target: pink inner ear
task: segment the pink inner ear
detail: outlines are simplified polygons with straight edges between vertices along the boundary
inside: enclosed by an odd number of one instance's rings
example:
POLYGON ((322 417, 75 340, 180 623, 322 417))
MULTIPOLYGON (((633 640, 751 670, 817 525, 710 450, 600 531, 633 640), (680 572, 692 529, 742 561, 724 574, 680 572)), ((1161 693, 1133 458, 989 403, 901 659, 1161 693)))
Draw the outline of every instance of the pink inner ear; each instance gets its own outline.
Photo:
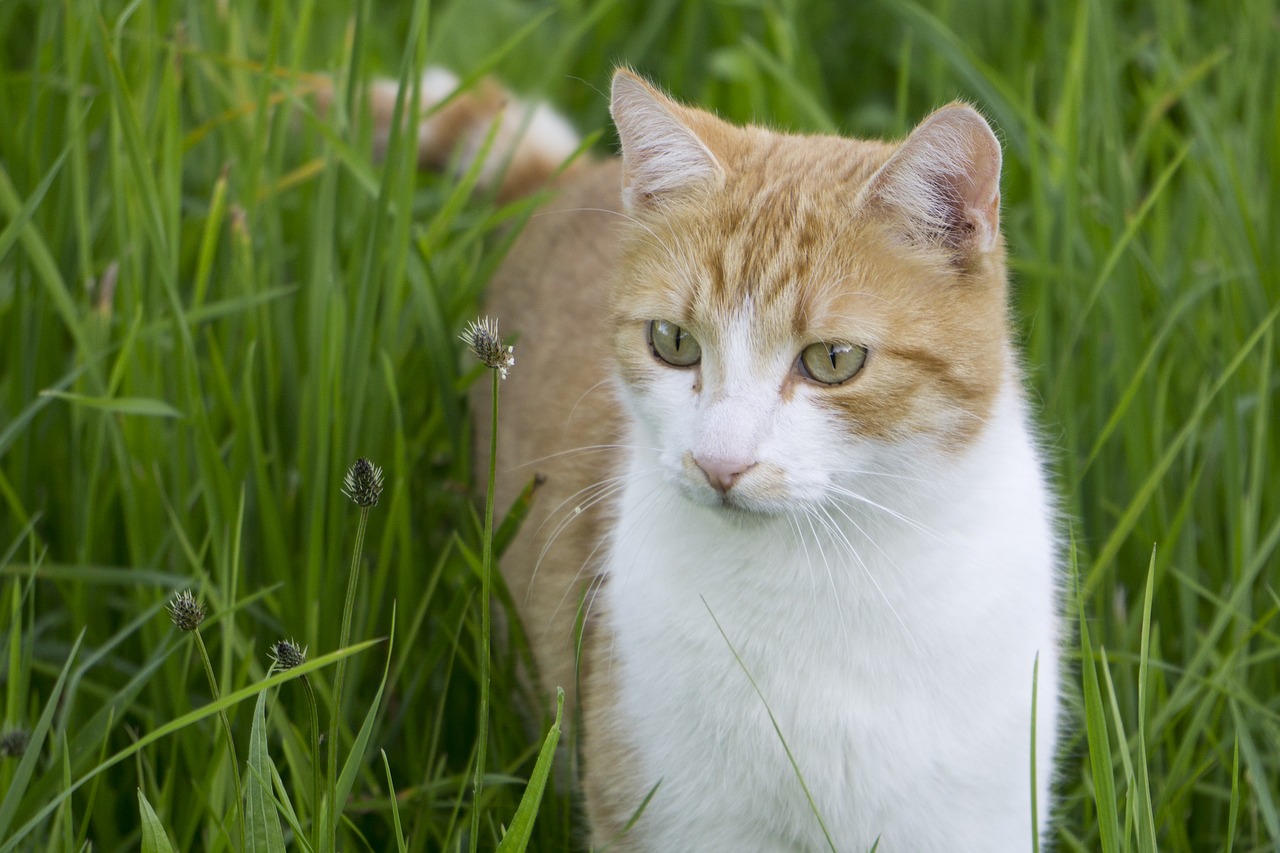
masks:
POLYGON ((986 121, 973 108, 957 104, 939 110, 923 121, 870 183, 871 196, 899 210, 906 217, 914 237, 943 244, 955 250, 985 252, 994 248, 999 229, 1001 150, 998 142, 986 121))
POLYGON ((624 69, 614 75, 611 103, 611 112, 620 137, 624 165, 623 201, 629 211, 653 206, 665 197, 722 179, 723 171, 710 150, 680 116, 681 108, 638 77, 624 69))

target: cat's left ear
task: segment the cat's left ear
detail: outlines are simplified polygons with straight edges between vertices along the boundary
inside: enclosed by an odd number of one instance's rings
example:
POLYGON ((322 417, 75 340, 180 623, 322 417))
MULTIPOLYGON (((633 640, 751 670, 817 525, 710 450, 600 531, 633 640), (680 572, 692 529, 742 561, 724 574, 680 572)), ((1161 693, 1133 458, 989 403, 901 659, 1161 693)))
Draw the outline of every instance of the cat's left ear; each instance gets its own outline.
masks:
POLYGON ((936 243, 964 254, 988 252, 995 247, 999 233, 1000 177, 1002 156, 1000 145, 989 125, 974 108, 957 103, 939 109, 924 120, 869 182, 867 198, 902 213, 911 238, 936 243))
POLYGON ((697 189, 715 185, 724 180, 724 170, 692 125, 704 115, 677 104, 629 70, 619 69, 612 78, 611 113, 618 131, 622 149, 623 177, 622 197, 627 210, 633 213, 660 206, 664 201, 682 196, 697 189))

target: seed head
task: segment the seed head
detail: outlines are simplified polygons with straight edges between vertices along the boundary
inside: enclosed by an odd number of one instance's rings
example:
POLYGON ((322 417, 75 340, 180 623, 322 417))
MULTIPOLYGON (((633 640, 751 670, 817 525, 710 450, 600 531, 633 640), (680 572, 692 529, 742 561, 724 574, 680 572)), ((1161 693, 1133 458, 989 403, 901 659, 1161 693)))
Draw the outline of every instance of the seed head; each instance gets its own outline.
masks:
POLYGON ((0 757, 20 757, 25 753, 29 740, 28 734, 22 730, 17 729, 6 732, 0 739, 0 757))
POLYGON ((203 605, 195 599, 190 590, 186 590, 177 594, 169 603, 168 608, 172 621, 180 630, 188 632, 196 630, 206 617, 206 611, 203 605))
POLYGON ((488 367, 499 372, 500 378, 505 379, 509 368, 513 366, 515 362, 512 346, 504 345, 498 332, 496 320, 486 317, 479 320, 471 322, 461 337, 477 358, 488 367))
POLYGON ((383 485, 383 476, 381 468, 371 463, 367 458, 361 457, 349 468, 344 478, 343 493, 358 506, 365 508, 376 506, 382 493, 383 485))
POLYGON ((273 669, 283 672, 300 666, 306 662, 307 647, 299 647, 296 641, 281 639, 271 646, 269 653, 273 663, 273 669))

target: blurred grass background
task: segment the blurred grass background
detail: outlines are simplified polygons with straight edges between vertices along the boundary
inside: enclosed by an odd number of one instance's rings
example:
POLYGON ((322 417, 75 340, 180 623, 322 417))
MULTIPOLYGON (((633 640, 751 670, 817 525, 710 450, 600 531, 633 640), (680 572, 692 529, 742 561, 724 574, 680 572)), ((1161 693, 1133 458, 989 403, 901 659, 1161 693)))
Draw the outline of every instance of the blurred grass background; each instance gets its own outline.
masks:
MULTIPOLYGON (((194 721, 104 770, 108 758, 212 699, 187 638, 172 628, 161 607, 177 589, 195 588, 213 613, 203 630, 223 697, 264 679, 275 640, 295 636, 315 657, 335 650, 357 515, 338 491, 345 468, 364 455, 387 470, 386 492, 370 516, 352 637, 387 637, 394 639, 349 657, 341 760, 371 706, 372 729, 339 835, 342 849, 395 849, 435 850, 466 848, 473 809, 481 810, 480 848, 490 849, 511 820, 540 743, 525 730, 512 672, 520 641, 496 648, 488 783, 478 805, 470 797, 476 730, 480 534, 473 506, 465 387, 476 375, 457 338, 530 202, 501 207, 471 185, 415 172, 407 145, 375 163, 361 98, 321 118, 306 95, 317 71, 356 81, 444 64, 468 76, 492 71, 520 92, 546 97, 610 150, 605 93, 611 67, 626 62, 681 97, 735 120, 870 136, 901 136, 932 107, 963 97, 990 116, 1005 144, 1004 211, 1020 335, 1075 548, 1077 722, 1063 742, 1054 842, 1060 850, 1264 851, 1280 846, 1280 634, 1276 547, 1280 539, 1280 432, 1274 428, 1280 259, 1280 13, 1270 0, 1191 3, 719 0, 461 2, 11 0, 0 4, 0 567, 4 729, 29 735, 25 756, 0 758, 0 849, 134 849, 141 843, 140 788, 179 851, 235 846, 232 772, 214 716, 194 721)), ((303 694, 292 683, 271 694, 267 746, 303 826, 313 813, 303 694)), ((564 850, 581 837, 568 796, 548 792, 529 849, 564 850)), ((242 764, 250 744, 251 708, 228 708, 242 764)), ((327 708, 331 668, 310 674, 327 708)))

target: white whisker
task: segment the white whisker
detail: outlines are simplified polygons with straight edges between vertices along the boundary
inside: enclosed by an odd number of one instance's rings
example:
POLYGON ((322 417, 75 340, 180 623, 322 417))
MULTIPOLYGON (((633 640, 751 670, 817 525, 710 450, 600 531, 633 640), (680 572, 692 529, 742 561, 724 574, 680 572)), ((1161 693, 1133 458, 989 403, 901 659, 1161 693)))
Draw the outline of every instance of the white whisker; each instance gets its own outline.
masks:
POLYGON ((609 385, 613 380, 613 376, 605 376, 607 377, 597 382, 585 390, 579 397, 571 408, 568 417, 565 418, 566 422, 571 422, 577 409, 590 394, 600 388, 609 385))
POLYGON ((512 467, 505 470, 518 470, 552 460, 581 454, 619 450, 640 450, 656 452, 660 452, 658 448, 648 447, 641 445, 618 443, 610 443, 606 444, 586 445, 545 455, 512 467))
POLYGON ((833 484, 830 487, 830 491, 879 510, 920 532, 930 536, 937 541, 945 543, 947 540, 930 527, 861 494, 844 487, 833 484))
POLYGON ((862 468, 830 468, 827 472, 834 474, 851 475, 865 477, 875 477, 931 485, 935 482, 932 478, 913 476, 905 474, 862 468))
POLYGON ((548 551, 567 526, 584 513, 619 491, 630 482, 653 473, 654 472, 628 473, 606 478, 583 488, 563 500, 549 512, 539 529, 540 531, 558 513, 568 505, 573 504, 572 508, 558 521, 541 549, 532 577, 536 578, 537 572, 548 551), (586 500, 578 500, 582 495, 587 495, 586 500))
POLYGON ((813 565, 809 555, 808 549, 796 518, 791 513, 785 516, 789 528, 792 532, 793 539, 800 547, 804 554, 807 570, 806 574, 810 583, 811 599, 814 606, 818 606, 818 599, 816 583, 814 579, 813 565))
MULTIPOLYGON (((847 508, 836 501, 831 506, 842 515, 857 531, 859 535, 880 553, 903 581, 909 581, 908 577, 879 543, 876 538, 872 536, 849 513, 847 508)), ((856 554, 851 542, 849 548, 856 554)), ((860 556, 858 562, 862 562, 860 556)), ((846 537, 846 542, 850 541, 846 537)))
MULTIPOLYGON (((810 529, 814 532, 815 542, 821 553, 829 582, 841 629, 841 633, 848 639, 848 629, 844 615, 842 602, 843 596, 840 589, 837 585, 826 552, 813 527, 813 521, 815 517, 829 531, 833 530, 834 525, 830 524, 830 520, 824 523, 823 519, 810 510, 806 510, 805 515, 809 521, 810 529)), ((834 532, 839 533, 836 529, 834 532)))
MULTIPOLYGON (((888 608, 894 618, 902 628, 904 633, 919 653, 923 651, 911 630, 896 609, 876 578, 874 573, 858 553, 846 535, 828 514, 827 517, 831 526, 827 528, 838 535, 848 549, 849 554, 853 557, 864 575, 871 583, 882 600, 888 608)), ((821 510, 825 515, 826 509, 821 510)))

